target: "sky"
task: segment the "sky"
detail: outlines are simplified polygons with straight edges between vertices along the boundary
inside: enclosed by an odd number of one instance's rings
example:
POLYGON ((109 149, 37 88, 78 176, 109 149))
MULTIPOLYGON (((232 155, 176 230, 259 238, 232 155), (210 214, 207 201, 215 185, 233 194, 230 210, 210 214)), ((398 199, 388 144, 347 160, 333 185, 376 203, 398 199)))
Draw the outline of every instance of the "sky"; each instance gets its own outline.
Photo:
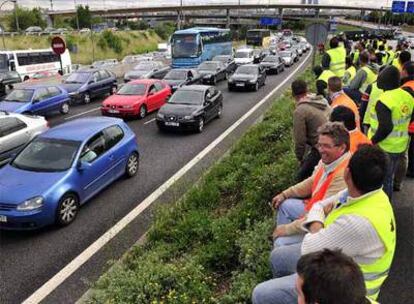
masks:
MULTIPOLYGON (((16 0, 20 6, 31 8, 34 7, 51 8, 51 1, 53 2, 53 9, 58 10, 73 9, 76 4, 89 5, 92 9, 117 8, 123 8, 145 6, 180 5, 180 0, 117 0, 119 1, 112 0, 16 0)), ((319 4, 337 4, 343 1, 344 5, 367 6, 379 7, 384 6, 390 6, 392 1, 393 0, 343 0, 339 1, 335 0, 319 0, 319 4)), ((190 4, 211 3, 220 4, 235 4, 239 3, 239 0, 183 0, 183 5, 190 4)), ((300 4, 302 0, 240 0, 241 3, 261 3, 265 4, 278 3, 287 3, 292 4, 296 3, 300 4)), ((7 4, 5 8, 9 5, 7 4)))

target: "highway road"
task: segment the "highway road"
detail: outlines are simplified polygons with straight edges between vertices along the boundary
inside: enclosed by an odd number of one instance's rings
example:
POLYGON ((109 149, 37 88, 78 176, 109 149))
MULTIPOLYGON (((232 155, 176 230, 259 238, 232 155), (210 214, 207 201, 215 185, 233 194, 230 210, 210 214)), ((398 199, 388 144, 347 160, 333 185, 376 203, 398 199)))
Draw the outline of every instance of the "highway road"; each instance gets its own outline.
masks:
MULTIPOLYGON (((257 92, 228 92, 226 82, 220 82, 217 87, 223 92, 224 98, 223 117, 209 123, 202 134, 186 133, 162 133, 157 130, 154 112, 142 120, 132 120, 127 122, 137 135, 141 156, 139 173, 134 179, 120 179, 82 207, 76 221, 66 228, 48 227, 39 231, 25 232, 0 232, 1 259, 0 278, 0 304, 21 303, 63 268, 168 179, 184 166, 261 100, 278 86, 275 96, 279 95, 296 77, 287 78, 289 74, 302 72, 310 61, 309 52, 302 57, 301 61, 279 75, 269 75, 265 86, 257 92)), ((220 157, 231 145, 263 112, 273 98, 271 98, 233 132, 213 151, 206 156, 185 178, 185 182, 180 182, 179 187, 175 187, 144 212, 67 279, 44 299, 43 303, 74 303, 109 266, 108 261, 117 259, 143 235, 151 222, 154 206, 161 206, 167 201, 174 201, 198 178, 205 168, 220 157)), ((48 118, 50 125, 54 126, 79 117, 100 116, 99 108, 101 100, 96 100, 90 104, 71 107, 71 113, 65 116, 57 115, 48 118)))

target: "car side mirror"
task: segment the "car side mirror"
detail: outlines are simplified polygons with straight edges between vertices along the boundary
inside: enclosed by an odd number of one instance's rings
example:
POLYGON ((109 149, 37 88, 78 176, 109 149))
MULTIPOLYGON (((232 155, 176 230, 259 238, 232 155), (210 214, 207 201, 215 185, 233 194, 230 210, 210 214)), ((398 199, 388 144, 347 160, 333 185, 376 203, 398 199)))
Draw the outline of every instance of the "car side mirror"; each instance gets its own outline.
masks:
POLYGON ((153 96, 154 94, 154 92, 152 91, 150 92, 148 92, 148 96, 153 96))
POLYGON ((32 103, 34 104, 40 102, 40 99, 36 99, 38 98, 34 99, 33 99, 32 103))
POLYGON ((77 164, 77 168, 79 171, 83 171, 88 169, 92 166, 89 162, 83 161, 79 161, 77 164))
POLYGON ((91 80, 87 83, 89 84, 93 84, 94 82, 94 80, 91 80))

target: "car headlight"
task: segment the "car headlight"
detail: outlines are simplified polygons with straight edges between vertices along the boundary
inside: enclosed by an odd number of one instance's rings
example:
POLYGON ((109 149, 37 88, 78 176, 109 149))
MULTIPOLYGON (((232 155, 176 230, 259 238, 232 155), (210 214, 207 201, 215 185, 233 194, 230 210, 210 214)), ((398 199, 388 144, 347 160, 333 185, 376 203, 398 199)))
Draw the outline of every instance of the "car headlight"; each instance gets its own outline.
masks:
POLYGON ((193 116, 189 115, 185 116, 184 115, 184 120, 189 120, 193 119, 193 116))
POLYGON ((164 119, 164 114, 160 113, 157 113, 157 117, 161 119, 164 119))
POLYGON ((28 211, 40 208, 43 206, 43 197, 39 197, 36 197, 29 199, 22 203, 17 206, 17 210, 20 211, 28 211))
POLYGON ((75 91, 70 93, 69 92, 69 96, 76 96, 80 94, 80 92, 79 91, 75 91))
POLYGON ((256 83, 257 79, 255 78, 248 81, 251 83, 256 83))
POLYGON ((228 79, 229 84, 230 83, 233 83, 234 81, 234 79, 232 77, 228 79))
POLYGON ((134 107, 131 105, 124 105, 123 108, 126 109, 130 109, 134 107))

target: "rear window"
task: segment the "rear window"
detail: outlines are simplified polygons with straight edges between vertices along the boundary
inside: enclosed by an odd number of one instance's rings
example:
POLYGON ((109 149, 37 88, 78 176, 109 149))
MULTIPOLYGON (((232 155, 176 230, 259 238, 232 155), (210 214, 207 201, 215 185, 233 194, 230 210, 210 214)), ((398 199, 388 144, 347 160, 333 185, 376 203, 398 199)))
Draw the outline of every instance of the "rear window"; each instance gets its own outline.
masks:
POLYGON ((26 123, 25 123, 19 119, 14 117, 5 117, 7 118, 0 119, 0 137, 4 137, 18 131, 27 127, 26 123))

